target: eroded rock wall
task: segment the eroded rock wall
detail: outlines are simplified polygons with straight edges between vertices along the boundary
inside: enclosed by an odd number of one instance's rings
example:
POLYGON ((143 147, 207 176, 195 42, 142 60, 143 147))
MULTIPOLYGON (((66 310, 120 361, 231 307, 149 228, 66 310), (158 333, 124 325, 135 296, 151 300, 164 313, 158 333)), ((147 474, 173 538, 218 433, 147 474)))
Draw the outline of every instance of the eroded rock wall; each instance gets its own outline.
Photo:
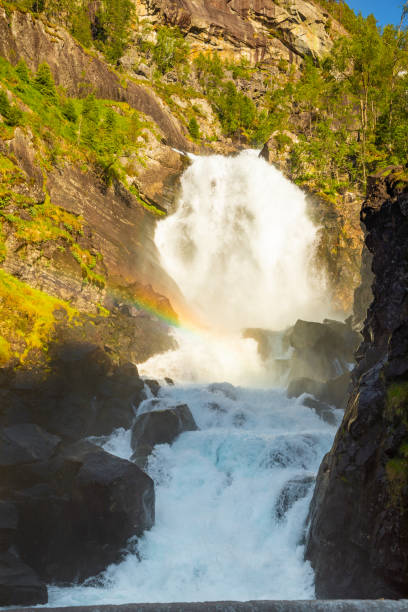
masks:
POLYGON ((381 175, 370 178, 367 197, 360 216, 367 229, 366 244, 373 257, 372 268, 374 274, 373 301, 368 311, 363 331, 363 341, 357 353, 358 364, 353 374, 354 385, 343 420, 331 450, 321 464, 310 512, 310 525, 306 553, 315 571, 317 596, 321 598, 399 598, 408 596, 408 285, 408 184, 405 168, 390 168, 381 175))

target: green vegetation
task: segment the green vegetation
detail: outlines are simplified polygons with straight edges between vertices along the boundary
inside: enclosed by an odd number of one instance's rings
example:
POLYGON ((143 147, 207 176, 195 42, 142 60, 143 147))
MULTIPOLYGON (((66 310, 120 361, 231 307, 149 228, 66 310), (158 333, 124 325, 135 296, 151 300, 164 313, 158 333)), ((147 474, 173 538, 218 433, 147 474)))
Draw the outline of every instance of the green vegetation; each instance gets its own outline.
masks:
POLYGON ((193 118, 191 118, 189 122, 188 127, 189 132, 193 139, 197 140, 200 136, 199 126, 194 116, 193 118))
POLYGON ((265 108, 258 109, 252 99, 237 88, 235 82, 226 77, 226 69, 231 69, 234 78, 250 78, 251 70, 244 61, 238 64, 224 66, 217 54, 201 54, 194 60, 194 64, 199 82, 218 117, 225 135, 237 138, 243 138, 252 143, 259 144, 266 140, 272 130, 272 118, 265 108))
POLYGON ((6 365, 12 357, 19 357, 22 362, 30 358, 32 351, 44 351, 53 334, 55 323, 54 312, 63 308, 69 321, 76 315, 76 311, 69 304, 30 287, 4 271, 0 269, 0 366, 6 365))
POLYGON ((68 158, 74 161, 81 160, 92 166, 106 184, 110 184, 113 179, 122 180, 124 169, 120 161, 132 157, 141 161, 144 142, 139 140, 145 129, 151 129, 152 125, 126 104, 98 99, 91 94, 84 99, 68 98, 62 90, 58 91, 53 80, 49 67, 45 64, 40 65, 36 74, 31 76, 23 61, 15 67, 0 57, 0 84, 12 93, 14 99, 22 102, 31 111, 21 112, 19 105, 10 103, 4 90, 0 90, 0 113, 4 118, 6 126, 0 125, 0 134, 6 135, 7 126, 28 125, 38 140, 39 148, 42 152, 41 163, 45 170, 57 165, 60 160, 68 158))
POLYGON ((21 9, 44 15, 52 19, 58 18, 77 39, 86 47, 94 46, 104 53, 108 60, 114 63, 122 56, 128 43, 131 24, 134 10, 134 6, 131 0, 100 0, 96 3, 89 0, 14 0, 11 4, 21 9))
POLYGON ((156 44, 153 48, 153 58, 160 72, 164 74, 174 68, 186 67, 189 50, 189 46, 179 29, 164 26, 159 28, 157 35, 157 40, 156 44))
POLYGON ((275 87, 269 94, 268 105, 269 113, 275 117, 276 129, 296 132, 299 138, 298 144, 288 145, 289 157, 289 171, 298 184, 307 184, 324 195, 334 198, 348 190, 356 188, 364 194, 367 175, 391 164, 405 164, 408 154, 408 48, 407 28, 388 26, 382 30, 377 27, 374 17, 354 16, 350 36, 342 37, 336 41, 330 54, 318 66, 309 58, 305 59, 300 79, 296 82, 290 79, 283 87, 275 87))

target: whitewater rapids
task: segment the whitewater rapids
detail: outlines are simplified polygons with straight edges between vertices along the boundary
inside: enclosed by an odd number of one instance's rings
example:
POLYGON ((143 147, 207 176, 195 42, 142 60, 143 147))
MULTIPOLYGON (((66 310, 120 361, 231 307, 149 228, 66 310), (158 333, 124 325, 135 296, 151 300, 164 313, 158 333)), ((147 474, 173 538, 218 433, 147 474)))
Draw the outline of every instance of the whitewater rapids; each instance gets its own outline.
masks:
MULTIPOLYGON (((172 445, 157 445, 149 460, 148 472, 156 484, 156 519, 154 527, 138 540, 131 541, 122 561, 86 583, 63 588, 49 587, 49 606, 88 605, 152 602, 276 599, 314 599, 314 573, 303 557, 305 525, 315 475, 324 453, 329 450, 336 430, 302 404, 302 399, 287 399, 280 380, 271 390, 271 374, 260 360, 255 341, 242 338, 242 329, 258 327, 278 331, 299 319, 318 320, 331 314, 323 278, 314 269, 317 229, 308 218, 304 194, 253 152, 247 151, 232 159, 219 156, 195 157, 182 178, 182 191, 176 212, 158 224, 155 241, 161 253, 162 265, 179 286, 189 306, 189 315, 174 332, 180 349, 153 358, 138 367, 142 375, 160 378, 168 375, 176 380, 176 386, 163 385, 156 400, 150 396, 139 406, 139 413, 187 403, 200 430, 182 434, 172 445)), ((117 430, 103 448, 125 459, 131 457, 130 431, 117 430)))

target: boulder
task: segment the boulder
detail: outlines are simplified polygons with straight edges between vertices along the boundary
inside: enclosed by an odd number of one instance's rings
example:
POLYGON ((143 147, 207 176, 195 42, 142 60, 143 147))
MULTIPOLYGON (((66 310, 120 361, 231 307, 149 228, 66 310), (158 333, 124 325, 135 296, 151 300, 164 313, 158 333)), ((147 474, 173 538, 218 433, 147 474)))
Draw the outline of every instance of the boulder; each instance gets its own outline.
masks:
POLYGON ((45 604, 48 602, 47 586, 41 582, 33 570, 22 562, 15 553, 9 551, 7 552, 0 552, 0 606, 29 606, 45 604))
POLYGON ((15 504, 9 501, 1 500, 0 503, 0 553, 6 552, 11 547, 14 542, 15 537, 18 525, 18 512, 15 504))
POLYGON ((7 427, 0 431, 0 475, 3 468, 35 461, 44 461, 51 457, 56 447, 62 441, 59 437, 48 433, 38 426, 31 423, 26 423, 7 427))
POLYGON ((327 404, 325 403, 310 397, 308 397, 303 400, 303 404, 308 407, 312 409, 322 420, 331 425, 336 426, 337 422, 335 415, 332 408, 327 404))
POLYGON ((89 436, 108 435, 115 429, 121 427, 130 428, 135 415, 135 409, 146 396, 143 381, 139 378, 136 366, 130 363, 115 365, 107 353, 102 348, 86 342, 68 342, 61 345, 57 344, 51 347, 50 373, 44 377, 44 372, 26 371, 10 372, 10 378, 6 386, 0 390, 4 398, 0 411, 0 422, 4 425, 12 425, 23 422, 35 423, 52 434, 73 442, 89 436))
POLYGON ((134 452, 131 459, 133 461, 143 469, 146 465, 148 457, 156 444, 170 444, 182 433, 186 431, 194 431, 198 429, 194 419, 189 408, 185 403, 177 406, 162 410, 145 413, 137 417, 132 429, 131 447, 134 452))
POLYGON ((312 395, 318 400, 327 404, 335 406, 337 408, 344 408, 347 403, 348 395, 348 390, 350 382, 350 373, 345 373, 338 377, 325 382, 318 381, 310 378, 300 378, 292 380, 288 386, 287 393, 288 397, 298 397, 305 393, 312 395))
POLYGON ((113 456, 90 443, 81 442, 64 448, 51 459, 25 466, 26 488, 14 492, 14 499, 19 511, 19 527, 16 539, 17 548, 24 562, 34 569, 43 580, 59 584, 81 581, 102 571, 110 564, 119 560, 129 538, 140 535, 154 524, 154 482, 133 463, 113 456))
POLYGON ((298 320, 294 326, 288 333, 289 344, 294 348, 294 353, 291 359, 290 378, 307 377, 322 381, 337 377, 349 371, 349 364, 354 362, 354 352, 359 344, 360 338, 359 334, 353 331, 347 324, 335 321, 327 320, 321 323, 298 320))
POLYGON ((281 491, 275 505, 275 515, 278 521, 282 521, 286 514, 295 503, 306 496, 313 484, 315 480, 314 476, 309 475, 301 476, 293 478, 286 482, 281 491))

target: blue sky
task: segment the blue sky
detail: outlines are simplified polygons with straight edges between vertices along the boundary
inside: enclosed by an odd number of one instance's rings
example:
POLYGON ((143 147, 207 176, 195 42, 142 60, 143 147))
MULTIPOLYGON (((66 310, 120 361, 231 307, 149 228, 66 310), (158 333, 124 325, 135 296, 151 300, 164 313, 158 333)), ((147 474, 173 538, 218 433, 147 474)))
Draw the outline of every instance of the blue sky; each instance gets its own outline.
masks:
POLYGON ((400 20, 404 0, 346 0, 347 4, 357 13, 360 11, 364 16, 373 13, 380 25, 383 26, 389 23, 398 24, 400 20))

